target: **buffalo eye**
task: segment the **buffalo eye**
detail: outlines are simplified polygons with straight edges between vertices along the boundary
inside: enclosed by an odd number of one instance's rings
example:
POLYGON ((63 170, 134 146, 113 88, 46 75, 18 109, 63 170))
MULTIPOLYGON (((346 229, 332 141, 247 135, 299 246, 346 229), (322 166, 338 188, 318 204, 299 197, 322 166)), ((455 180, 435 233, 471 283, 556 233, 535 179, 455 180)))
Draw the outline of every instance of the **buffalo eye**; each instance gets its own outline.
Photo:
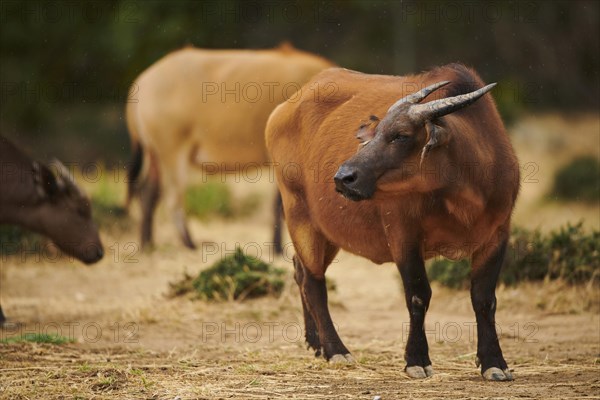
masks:
POLYGON ((401 143, 399 144, 407 143, 411 138, 411 136, 402 134, 401 133, 397 133, 393 135, 390 141, 390 143, 401 143))

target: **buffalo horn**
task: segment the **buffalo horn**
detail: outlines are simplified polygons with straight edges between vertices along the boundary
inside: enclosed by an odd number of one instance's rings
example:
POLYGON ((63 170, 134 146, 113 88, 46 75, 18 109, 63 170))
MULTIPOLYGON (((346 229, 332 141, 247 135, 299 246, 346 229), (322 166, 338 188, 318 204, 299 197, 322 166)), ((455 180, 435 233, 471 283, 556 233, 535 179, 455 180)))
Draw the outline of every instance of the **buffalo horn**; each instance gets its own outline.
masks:
POLYGON ((59 179, 63 184, 64 188, 71 189, 75 192, 83 196, 83 193, 77 185, 68 170, 62 162, 55 158, 53 158, 50 164, 55 166, 58 174, 59 179))
POLYGON ((441 99, 422 104, 414 104, 408 111, 411 117, 416 120, 431 120, 451 113, 461 109, 473 103, 490 90, 497 84, 493 83, 469 93, 441 99))
POLYGON ((388 113, 392 111, 401 105, 406 103, 415 104, 421 101, 430 94, 443 86, 447 85, 451 81, 441 81, 426 87, 417 92, 413 93, 402 98, 395 103, 388 109, 388 113))

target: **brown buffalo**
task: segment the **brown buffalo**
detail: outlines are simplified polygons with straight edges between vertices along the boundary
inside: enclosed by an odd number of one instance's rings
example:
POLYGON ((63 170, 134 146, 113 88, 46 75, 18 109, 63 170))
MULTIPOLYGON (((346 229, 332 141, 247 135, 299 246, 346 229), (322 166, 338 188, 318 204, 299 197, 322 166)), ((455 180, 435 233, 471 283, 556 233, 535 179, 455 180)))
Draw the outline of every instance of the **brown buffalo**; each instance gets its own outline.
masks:
POLYGON ((423 322, 432 295, 423 260, 440 255, 454 259, 470 257, 472 261, 471 296, 478 327, 478 358, 483 376, 490 380, 511 380, 512 376, 503 357, 495 329, 495 289, 508 238, 511 214, 519 188, 519 170, 517 160, 491 95, 485 95, 494 85, 485 86, 476 72, 461 65, 451 64, 417 75, 403 77, 371 75, 335 68, 320 73, 308 84, 322 86, 334 82, 338 90, 332 95, 318 100, 306 92, 298 102, 286 102, 275 109, 267 124, 266 144, 274 162, 286 220, 295 248, 295 277, 301 291, 308 345, 332 361, 352 360, 351 355, 338 336, 328 311, 325 272, 340 248, 378 263, 395 262, 402 277, 410 320, 410 332, 405 351, 406 371, 412 377, 425 377, 433 374, 423 322))
MULTIPOLYGON (((141 245, 151 242, 153 213, 163 190, 166 200, 166 204, 183 243, 190 248, 195 248, 185 221, 183 202, 190 165, 211 171, 237 171, 250 165, 259 166, 269 161, 264 142, 264 128, 269 115, 277 105, 288 98, 297 98, 296 91, 314 75, 333 64, 323 58, 294 49, 288 44, 272 50, 211 50, 187 48, 169 54, 142 73, 132 86, 130 98, 126 107, 126 115, 134 156, 129 173, 129 191, 127 207, 134 192, 134 182, 142 173, 144 182, 139 187, 142 215, 141 245)), ((279 231, 275 230, 275 247, 280 248, 279 231)), ((280 220, 276 214, 275 224, 278 230, 280 220)))
MULTIPOLYGON (((103 248, 99 237, 97 228, 92 219, 89 199, 71 178, 65 167, 59 161, 54 161, 50 168, 37 161, 31 159, 19 149, 5 138, 0 136, 0 224, 17 225, 49 237, 62 251, 88 264, 95 263, 103 257, 103 248)), ((0 325, 6 320, 0 306, 0 325)))

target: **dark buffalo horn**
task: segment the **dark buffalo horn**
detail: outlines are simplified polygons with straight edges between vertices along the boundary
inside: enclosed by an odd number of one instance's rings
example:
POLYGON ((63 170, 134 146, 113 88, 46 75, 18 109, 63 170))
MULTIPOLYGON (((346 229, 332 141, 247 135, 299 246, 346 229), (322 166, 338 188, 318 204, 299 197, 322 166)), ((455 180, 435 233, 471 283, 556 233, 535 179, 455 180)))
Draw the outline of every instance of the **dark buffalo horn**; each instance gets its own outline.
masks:
POLYGON ((493 83, 475 91, 465 94, 447 98, 436 100, 423 104, 412 105, 408 112, 411 117, 415 120, 423 121, 424 120, 431 120, 451 113, 461 109, 473 103, 486 93, 492 89, 498 83, 493 83))
POLYGON ((413 93, 402 98, 396 102, 388 109, 388 113, 392 111, 402 104, 408 103, 415 104, 421 101, 430 94, 441 87, 447 85, 451 81, 441 81, 426 87, 417 92, 413 93))

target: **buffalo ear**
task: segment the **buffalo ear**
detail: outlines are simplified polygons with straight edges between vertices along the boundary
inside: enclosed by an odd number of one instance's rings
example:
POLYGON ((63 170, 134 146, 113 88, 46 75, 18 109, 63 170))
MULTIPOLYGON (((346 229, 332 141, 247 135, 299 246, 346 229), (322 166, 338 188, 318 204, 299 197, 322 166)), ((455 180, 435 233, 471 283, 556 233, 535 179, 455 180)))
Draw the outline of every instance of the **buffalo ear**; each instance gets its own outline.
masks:
POLYGON ((377 116, 371 115, 367 122, 361 124, 358 130, 356 135, 357 139, 361 141, 361 144, 365 144, 371 140, 372 140, 375 135, 377 126, 380 120, 377 116))
POLYGON ((49 168, 42 164, 34 160, 33 165, 33 175, 36 192, 40 198, 47 198, 55 196, 59 191, 59 185, 54 175, 49 168))
POLYGON ((436 124, 429 120, 427 120, 425 124, 426 129, 427 133, 427 141, 425 145, 422 150, 421 154, 420 163, 422 164, 424 159, 428 154, 430 150, 436 147, 443 145, 447 143, 449 139, 447 130, 440 124, 436 124))

